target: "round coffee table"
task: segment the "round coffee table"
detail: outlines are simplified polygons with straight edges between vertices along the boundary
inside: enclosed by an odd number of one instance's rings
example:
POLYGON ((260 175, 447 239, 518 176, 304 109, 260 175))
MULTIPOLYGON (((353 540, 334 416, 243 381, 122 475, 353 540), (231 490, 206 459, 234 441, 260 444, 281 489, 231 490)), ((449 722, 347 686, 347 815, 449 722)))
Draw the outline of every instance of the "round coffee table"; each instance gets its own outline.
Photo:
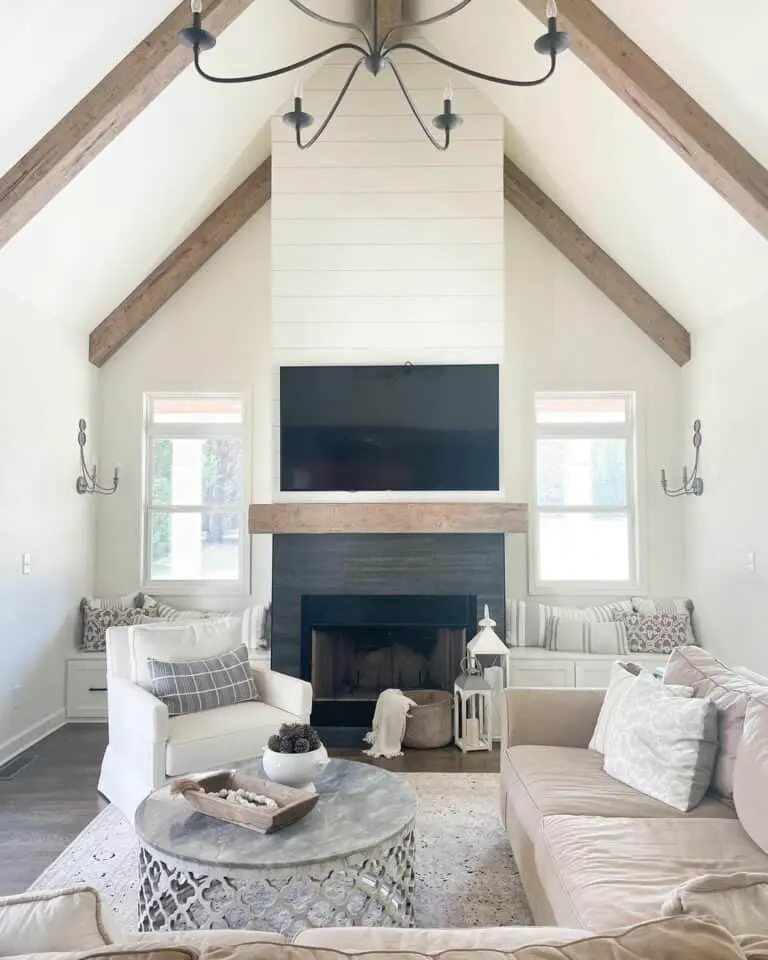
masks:
MULTIPOLYGON (((332 760, 315 783, 320 798, 314 809, 298 823, 267 836, 194 812, 183 799, 171 797, 168 785, 150 794, 137 809, 136 826, 139 842, 139 927, 140 931, 227 928, 271 930, 291 936, 307 928, 327 926, 412 926, 414 921, 414 824, 417 796, 404 779, 385 770, 358 762, 332 760)), ((238 766, 244 773, 264 777, 259 759, 238 766)))

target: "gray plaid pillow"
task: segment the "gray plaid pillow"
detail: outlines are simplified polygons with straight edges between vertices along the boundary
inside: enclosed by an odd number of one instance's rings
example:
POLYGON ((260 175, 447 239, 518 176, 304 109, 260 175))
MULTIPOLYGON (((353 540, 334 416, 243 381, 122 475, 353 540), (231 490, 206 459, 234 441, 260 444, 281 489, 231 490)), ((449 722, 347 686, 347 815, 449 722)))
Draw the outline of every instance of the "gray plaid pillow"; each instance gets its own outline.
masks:
POLYGON ((151 693, 167 705, 170 716, 177 716, 260 699, 249 663, 247 646, 243 645, 234 650, 209 658, 186 661, 163 661, 151 659, 147 660, 151 683, 151 693))

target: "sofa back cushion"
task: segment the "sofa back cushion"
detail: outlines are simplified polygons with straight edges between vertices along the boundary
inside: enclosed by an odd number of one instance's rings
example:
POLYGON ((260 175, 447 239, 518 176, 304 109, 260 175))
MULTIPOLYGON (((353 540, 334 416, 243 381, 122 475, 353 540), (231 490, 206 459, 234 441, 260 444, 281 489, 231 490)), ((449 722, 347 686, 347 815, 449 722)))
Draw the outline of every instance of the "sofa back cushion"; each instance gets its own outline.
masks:
POLYGON ((188 621, 161 621, 157 623, 144 624, 129 628, 127 637, 131 666, 131 679, 146 689, 151 689, 151 676, 147 661, 151 659, 163 661, 182 661, 197 660, 220 655, 239 647, 242 638, 240 618, 235 617, 221 617, 223 618, 188 621))
POLYGON ((728 802, 733 802, 734 767, 748 705, 752 697, 763 696, 768 699, 768 689, 732 669, 705 650, 694 646, 677 648, 670 657, 664 676, 664 683, 681 684, 693 687, 695 698, 708 698, 714 702, 717 709, 719 743, 712 783, 712 788, 728 802))
POLYGON ((714 704, 707 700, 676 695, 652 678, 641 674, 633 682, 621 702, 605 745, 604 770, 620 781, 683 812, 692 809, 700 803, 710 785, 717 747, 717 716, 714 704))
POLYGON ((85 886, 79 886, 60 890, 27 892, 23 894, 0 898, 0 956, 87 950, 111 944, 119 932, 110 913, 101 903, 96 890, 85 886))
POLYGON ((737 814, 742 825, 753 841, 764 851, 768 853, 768 694, 765 701, 755 698, 750 699, 746 713, 741 740, 738 747, 734 768, 733 785, 733 797, 737 814))

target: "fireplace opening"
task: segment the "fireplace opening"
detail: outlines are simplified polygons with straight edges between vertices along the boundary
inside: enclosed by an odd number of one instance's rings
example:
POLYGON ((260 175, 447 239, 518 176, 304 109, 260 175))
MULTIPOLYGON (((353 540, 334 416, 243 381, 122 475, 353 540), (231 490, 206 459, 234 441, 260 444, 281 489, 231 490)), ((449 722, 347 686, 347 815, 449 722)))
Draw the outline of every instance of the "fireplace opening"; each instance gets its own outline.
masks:
POLYGON ((468 595, 388 596, 352 595, 303 595, 302 600, 302 677, 312 683, 314 699, 312 721, 318 727, 370 727, 378 694, 387 688, 452 690, 468 641, 477 629, 477 597, 468 595))
POLYGON ((397 627, 343 627, 314 629, 312 633, 312 682, 315 700, 362 700, 375 701, 381 691, 388 688, 451 690, 467 643, 466 629, 397 627))

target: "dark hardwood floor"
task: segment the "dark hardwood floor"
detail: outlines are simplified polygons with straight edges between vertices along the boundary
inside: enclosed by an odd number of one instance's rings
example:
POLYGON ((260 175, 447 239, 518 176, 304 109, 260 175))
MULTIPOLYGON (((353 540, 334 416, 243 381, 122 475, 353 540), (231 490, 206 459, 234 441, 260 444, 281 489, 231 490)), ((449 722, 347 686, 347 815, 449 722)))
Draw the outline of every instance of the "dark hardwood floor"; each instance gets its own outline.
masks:
MULTIPOLYGON (((30 762, 9 780, 0 779, 0 896, 23 891, 63 850, 91 820, 106 803, 97 793, 99 768, 107 739, 107 730, 104 724, 69 724, 29 750, 30 762)), ((453 746, 438 750, 409 751, 402 757, 389 760, 369 760, 356 749, 330 750, 331 755, 375 763, 397 772, 497 772, 499 768, 499 751, 463 754, 453 746)))

